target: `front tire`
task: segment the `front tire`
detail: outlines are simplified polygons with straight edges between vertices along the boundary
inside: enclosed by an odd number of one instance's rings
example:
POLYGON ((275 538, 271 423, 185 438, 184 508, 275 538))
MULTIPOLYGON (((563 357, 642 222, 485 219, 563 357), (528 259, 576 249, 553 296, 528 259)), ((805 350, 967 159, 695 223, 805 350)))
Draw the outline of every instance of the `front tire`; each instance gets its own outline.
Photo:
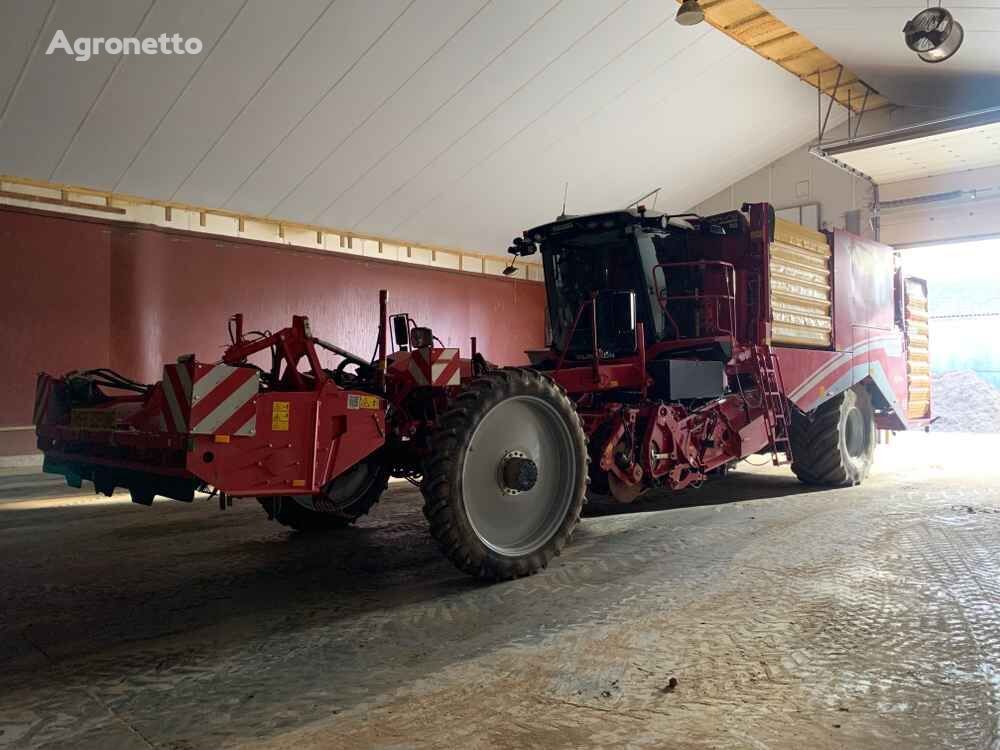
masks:
POLYGON ((870 395, 864 386, 857 386, 829 400, 807 415, 796 413, 793 417, 791 440, 793 457, 792 470, 801 481, 807 484, 841 487, 860 484, 868 475, 873 462, 876 437, 874 414, 870 395))
POLYGON ((575 407, 555 383, 531 369, 507 368, 493 371, 469 383, 453 401, 451 409, 443 415, 430 440, 430 453, 424 469, 424 511, 437 544, 459 569, 482 580, 499 581, 533 574, 546 567, 553 556, 559 554, 578 524, 587 488, 587 441, 575 407))

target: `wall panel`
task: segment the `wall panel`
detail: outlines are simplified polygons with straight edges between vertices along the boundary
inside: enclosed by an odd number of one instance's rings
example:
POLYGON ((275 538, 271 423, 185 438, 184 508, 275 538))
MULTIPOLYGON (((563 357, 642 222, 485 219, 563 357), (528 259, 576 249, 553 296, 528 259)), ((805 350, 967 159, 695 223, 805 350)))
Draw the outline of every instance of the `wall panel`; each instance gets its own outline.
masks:
MULTIPOLYGON (((0 427, 28 426, 31 421, 35 375, 43 368, 61 372, 86 365, 93 367, 107 366, 110 362, 108 333, 110 320, 109 285, 111 228, 105 224, 63 219, 55 220, 35 212, 0 210, 0 251, 3 262, 0 283, 0 427)), ((0 455, 23 453, 34 445, 30 431, 0 431, 0 455)))

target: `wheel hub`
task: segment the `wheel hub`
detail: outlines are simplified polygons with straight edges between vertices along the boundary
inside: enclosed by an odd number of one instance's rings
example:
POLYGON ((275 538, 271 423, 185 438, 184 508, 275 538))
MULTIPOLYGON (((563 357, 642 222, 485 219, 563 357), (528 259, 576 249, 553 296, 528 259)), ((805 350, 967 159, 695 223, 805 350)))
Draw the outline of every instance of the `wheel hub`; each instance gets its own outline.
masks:
POLYGON ((519 394, 502 399, 484 414, 468 439, 463 452, 461 473, 462 503, 472 530, 482 544, 501 556, 518 557, 531 554, 549 543, 565 521, 573 502, 581 467, 576 453, 577 446, 568 422, 545 397, 519 394))
POLYGON ((514 495, 531 490, 538 481, 538 468, 536 463, 520 451, 509 451, 502 459, 498 468, 498 477, 501 488, 505 494, 514 495))

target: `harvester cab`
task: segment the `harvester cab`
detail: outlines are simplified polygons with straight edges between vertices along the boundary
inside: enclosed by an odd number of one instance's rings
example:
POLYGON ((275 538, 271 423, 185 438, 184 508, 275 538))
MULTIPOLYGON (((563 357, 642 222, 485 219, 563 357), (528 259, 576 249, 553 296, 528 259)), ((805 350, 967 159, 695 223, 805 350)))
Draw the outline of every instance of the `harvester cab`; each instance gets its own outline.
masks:
POLYGON ((636 355, 640 344, 647 347, 670 340, 679 353, 697 352, 697 356, 726 362, 733 352, 735 311, 722 303, 735 297, 733 267, 712 251, 713 241, 733 232, 738 235, 748 232, 747 218, 737 212, 707 219, 689 214, 674 216, 648 212, 642 208, 566 218, 528 230, 514 241, 508 252, 519 257, 541 252, 546 282, 550 343, 549 352, 530 352, 533 363, 544 368, 556 361, 575 362, 594 359, 609 360, 636 355), (641 328, 643 342, 637 339, 641 328))
POLYGON ((650 245, 646 241, 642 215, 623 211, 577 217, 565 217, 555 222, 529 230, 511 246, 509 253, 525 256, 541 251, 545 276, 551 342, 553 350, 565 355, 571 361, 592 356, 595 334, 601 358, 613 358, 635 352, 635 326, 641 320, 648 335, 653 336, 662 328, 662 318, 652 300, 652 278, 646 270, 653 265, 650 245), (595 330, 593 324, 595 316, 599 322, 595 330))

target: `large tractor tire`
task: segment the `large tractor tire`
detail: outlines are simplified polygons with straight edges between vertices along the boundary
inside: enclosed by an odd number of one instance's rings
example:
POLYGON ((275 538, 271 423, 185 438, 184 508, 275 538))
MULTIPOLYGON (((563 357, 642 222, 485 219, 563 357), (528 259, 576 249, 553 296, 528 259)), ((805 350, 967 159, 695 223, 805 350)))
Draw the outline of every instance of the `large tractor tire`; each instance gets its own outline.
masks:
POLYGON ((805 416, 797 413, 792 417, 791 444, 793 456, 792 470, 801 481, 808 484, 832 486, 851 486, 859 484, 867 477, 873 462, 876 439, 874 415, 870 394, 863 386, 857 386, 829 400, 805 416))
POLYGON ((389 471, 379 460, 377 455, 373 455, 353 467, 327 485, 323 494, 311 495, 262 497, 258 499, 270 518, 281 524, 299 531, 322 531, 347 527, 369 511, 376 504, 388 485, 389 471))
POLYGON ((483 580, 498 581, 531 575, 546 567, 553 556, 559 554, 579 522, 587 487, 587 442, 579 416, 564 391, 543 375, 528 369, 508 368, 492 371, 468 384, 452 403, 432 435, 423 484, 424 512, 438 545, 459 569, 483 580))

